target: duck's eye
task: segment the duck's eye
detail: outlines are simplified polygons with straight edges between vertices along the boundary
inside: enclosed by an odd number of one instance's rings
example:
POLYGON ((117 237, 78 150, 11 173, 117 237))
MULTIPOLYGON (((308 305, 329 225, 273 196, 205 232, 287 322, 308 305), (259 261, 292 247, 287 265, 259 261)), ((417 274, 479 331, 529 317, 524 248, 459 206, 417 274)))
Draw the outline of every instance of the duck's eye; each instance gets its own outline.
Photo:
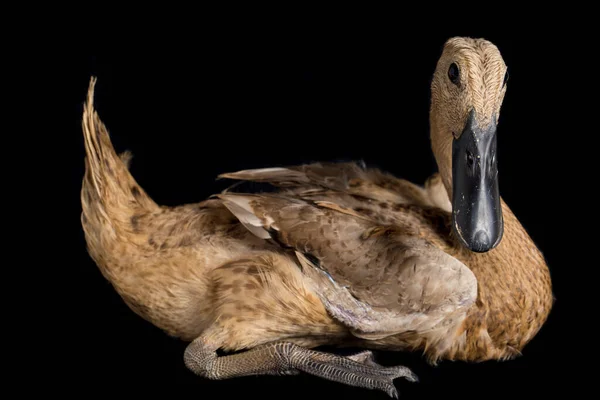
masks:
POLYGON ((456 84, 457 86, 459 83, 459 78, 460 78, 458 66, 454 63, 452 63, 449 68, 448 72, 448 76, 452 83, 456 84))
POLYGON ((509 78, 509 76, 508 69, 505 73, 503 83, 503 87, 505 86, 509 78))

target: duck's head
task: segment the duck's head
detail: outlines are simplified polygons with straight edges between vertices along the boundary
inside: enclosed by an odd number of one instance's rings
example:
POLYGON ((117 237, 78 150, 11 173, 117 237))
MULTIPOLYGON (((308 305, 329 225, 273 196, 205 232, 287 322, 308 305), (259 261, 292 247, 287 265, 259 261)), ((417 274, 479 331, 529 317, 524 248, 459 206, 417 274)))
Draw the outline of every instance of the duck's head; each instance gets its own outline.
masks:
POLYGON ((503 232, 503 222, 498 183, 496 143, 496 129, 508 78, 507 68, 499 51, 495 45, 484 39, 451 38, 446 42, 434 74, 431 87, 431 111, 430 116, 432 148, 445 186, 451 199, 454 232, 464 246, 475 252, 486 252, 499 245, 503 232))

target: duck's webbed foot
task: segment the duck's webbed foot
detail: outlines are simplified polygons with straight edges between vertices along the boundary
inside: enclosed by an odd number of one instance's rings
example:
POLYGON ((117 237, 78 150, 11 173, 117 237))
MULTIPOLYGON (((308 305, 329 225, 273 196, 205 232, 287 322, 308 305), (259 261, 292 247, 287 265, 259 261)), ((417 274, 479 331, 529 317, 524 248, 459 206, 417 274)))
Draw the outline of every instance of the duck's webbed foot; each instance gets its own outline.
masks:
POLYGON ((405 366, 384 367, 374 362, 371 353, 366 351, 347 357, 307 349, 288 342, 276 342, 259 346, 242 353, 223 356, 217 356, 215 347, 210 345, 205 339, 201 337, 190 343, 186 349, 184 358, 186 366, 196 374, 206 378, 218 380, 251 375, 287 375, 304 372, 326 379, 346 384, 365 388, 382 390, 392 397, 397 398, 398 394, 392 380, 403 377, 412 382, 417 381, 417 376, 405 366))

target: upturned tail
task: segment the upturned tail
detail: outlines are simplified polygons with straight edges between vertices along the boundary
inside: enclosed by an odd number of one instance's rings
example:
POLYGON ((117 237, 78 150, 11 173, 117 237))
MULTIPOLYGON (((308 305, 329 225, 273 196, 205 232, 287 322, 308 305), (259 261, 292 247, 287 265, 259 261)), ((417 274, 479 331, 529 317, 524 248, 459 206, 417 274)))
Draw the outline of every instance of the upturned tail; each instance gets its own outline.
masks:
POLYGON ((159 207, 145 192, 137 183, 130 173, 128 168, 132 155, 128 152, 118 155, 113 147, 107 130, 94 108, 93 101, 96 78, 91 78, 86 101, 84 105, 82 125, 86 155, 85 162, 85 173, 82 186, 81 195, 82 211, 81 220, 90 254, 96 261, 105 254, 115 254, 110 249, 118 243, 126 242, 131 230, 132 216, 140 213, 156 211, 159 207))

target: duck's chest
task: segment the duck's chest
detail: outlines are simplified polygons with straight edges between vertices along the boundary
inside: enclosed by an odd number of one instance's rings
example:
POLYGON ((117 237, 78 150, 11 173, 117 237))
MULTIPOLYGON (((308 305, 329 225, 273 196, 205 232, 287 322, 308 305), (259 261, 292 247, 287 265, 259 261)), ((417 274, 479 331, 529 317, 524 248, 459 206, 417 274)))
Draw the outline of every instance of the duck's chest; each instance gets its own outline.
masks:
POLYGON ((469 313, 465 321, 465 333, 467 358, 484 359, 511 358, 519 354, 521 349, 535 336, 548 317, 553 301, 549 274, 546 266, 542 259, 520 255, 510 256, 504 251, 492 252, 486 254, 470 255, 471 260, 464 261, 474 273, 478 282, 478 297, 476 303, 469 313), (477 258, 479 262, 473 262, 473 258, 477 258))

